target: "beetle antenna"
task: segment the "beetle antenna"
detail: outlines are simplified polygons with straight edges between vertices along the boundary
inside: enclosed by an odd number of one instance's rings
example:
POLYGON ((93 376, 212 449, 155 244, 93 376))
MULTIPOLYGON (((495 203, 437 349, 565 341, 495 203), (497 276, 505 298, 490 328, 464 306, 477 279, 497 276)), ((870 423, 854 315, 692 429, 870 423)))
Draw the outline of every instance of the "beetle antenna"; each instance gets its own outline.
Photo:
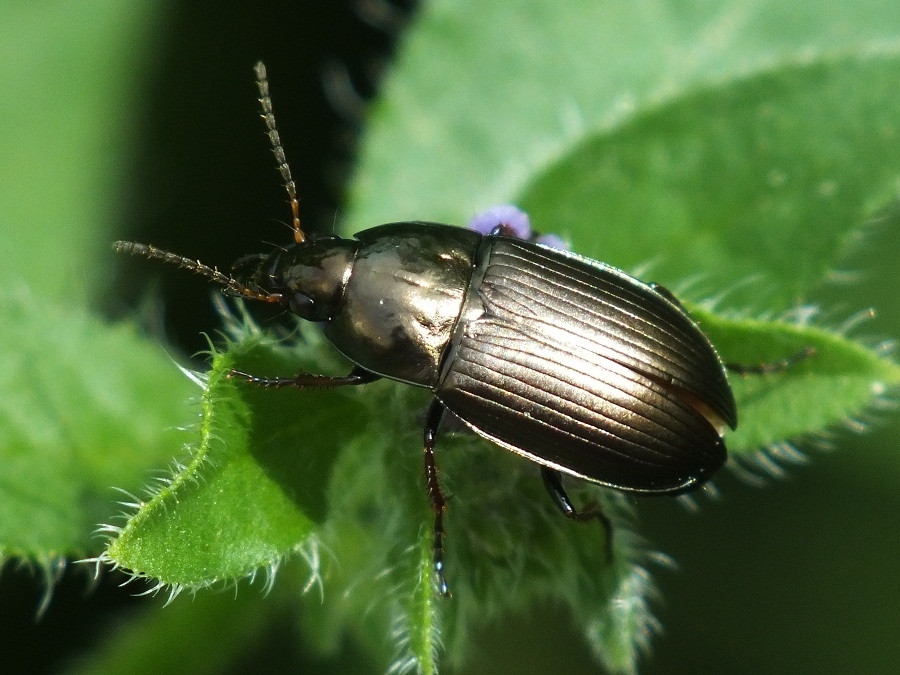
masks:
POLYGON ((304 243, 306 236, 301 227, 299 212, 299 201, 297 195, 296 188, 275 121, 267 76, 266 68, 263 62, 259 61, 254 68, 259 91, 262 116, 267 128, 267 133, 288 195, 292 213, 294 238, 297 243, 304 243))
POLYGON ((160 261, 177 266, 204 277, 223 286, 227 294, 238 296, 269 303, 275 303, 280 301, 282 297, 280 293, 266 293, 257 291, 239 282, 238 280, 200 262, 150 245, 124 241, 118 241, 113 244, 113 249, 119 253, 126 253, 160 261))

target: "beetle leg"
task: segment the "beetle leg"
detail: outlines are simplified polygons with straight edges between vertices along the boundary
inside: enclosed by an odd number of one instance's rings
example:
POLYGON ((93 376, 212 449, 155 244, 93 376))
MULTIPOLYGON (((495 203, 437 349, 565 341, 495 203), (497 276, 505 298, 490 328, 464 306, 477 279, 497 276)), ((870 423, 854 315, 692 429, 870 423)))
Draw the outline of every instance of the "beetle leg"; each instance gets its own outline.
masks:
POLYGON ((777 361, 767 362, 751 365, 736 363, 725 363, 725 367, 730 371, 742 376, 755 375, 764 375, 781 372, 790 368, 802 361, 815 355, 816 351, 814 347, 809 346, 794 354, 777 361))
POLYGON ((613 527, 611 522, 598 505, 594 505, 583 511, 576 510, 562 484, 561 475, 557 470, 542 465, 541 473, 544 484, 551 498, 566 518, 581 522, 593 519, 598 520, 604 529, 606 537, 606 556, 608 561, 612 560, 613 527))
POLYGON ((437 431, 446 407, 436 398, 432 402, 428 410, 424 432, 424 469, 427 489, 431 500, 434 517, 433 536, 434 534, 433 551, 434 569, 437 581, 438 590, 445 598, 450 596, 449 587, 445 579, 443 558, 444 550, 443 539, 444 541, 443 514, 446 504, 445 498, 441 490, 438 478, 434 450, 437 431))
POLYGON ((380 379, 380 376, 356 366, 347 376, 341 377, 328 376, 302 372, 290 377, 283 378, 279 377, 259 377, 237 370, 233 370, 229 373, 228 378, 236 377, 258 386, 268 388, 278 388, 291 387, 300 389, 329 388, 344 386, 365 384, 380 379))

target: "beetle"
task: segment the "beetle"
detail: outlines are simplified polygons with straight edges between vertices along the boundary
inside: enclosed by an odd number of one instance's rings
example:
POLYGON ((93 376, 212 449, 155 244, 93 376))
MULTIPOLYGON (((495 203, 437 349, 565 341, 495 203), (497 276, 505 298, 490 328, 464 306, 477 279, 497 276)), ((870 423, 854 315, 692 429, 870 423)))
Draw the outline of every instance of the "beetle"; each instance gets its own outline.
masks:
POLYGON ((449 410, 475 433, 538 464, 547 490, 564 515, 577 519, 601 515, 576 510, 561 483, 564 474, 628 493, 679 494, 699 487, 727 460, 723 432, 737 427, 736 405, 723 362, 696 322, 672 294, 658 284, 646 283, 604 263, 513 236, 502 223, 485 234, 448 225, 415 221, 384 224, 359 232, 352 238, 308 235, 301 229, 296 191, 275 124, 265 68, 261 62, 255 67, 263 115, 292 209, 294 242, 270 253, 244 256, 229 275, 191 259, 143 243, 115 242, 114 249, 177 265, 219 283, 227 294, 279 305, 305 320, 318 323, 331 344, 355 365, 345 377, 305 373, 273 379, 235 371, 231 375, 260 386, 310 388, 361 385, 384 377, 432 391, 424 429, 424 472, 434 516, 434 570, 439 593, 450 594, 444 573, 443 514, 446 504, 437 476, 435 444, 442 417, 449 410))

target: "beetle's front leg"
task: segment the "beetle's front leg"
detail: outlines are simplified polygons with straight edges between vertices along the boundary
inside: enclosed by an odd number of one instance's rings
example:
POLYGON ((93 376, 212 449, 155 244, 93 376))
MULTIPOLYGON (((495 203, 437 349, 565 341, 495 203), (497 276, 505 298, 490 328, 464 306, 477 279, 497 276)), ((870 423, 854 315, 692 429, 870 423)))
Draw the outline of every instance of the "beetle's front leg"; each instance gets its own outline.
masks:
POLYGON ((584 511, 578 511, 574 507, 562 484, 560 472, 545 466, 541 466, 541 473, 544 484, 551 498, 565 516, 570 519, 583 522, 589 520, 598 520, 605 530, 607 561, 612 561, 613 547, 613 527, 611 522, 599 505, 595 504, 584 511))
POLYGON ((434 450, 437 432, 446 407, 435 397, 428 410, 424 432, 424 469, 427 489, 431 500, 434 516, 433 537, 433 554, 434 568, 439 592, 445 597, 450 597, 449 587, 445 579, 443 558, 444 550, 443 541, 444 537, 443 518, 443 512, 446 506, 446 501, 441 489, 438 478, 434 450))
POLYGON ((228 378, 236 377, 258 386, 268 388, 276 388, 291 387, 301 389, 326 388, 365 384, 380 379, 380 376, 356 366, 347 376, 341 377, 328 376, 302 372, 290 377, 283 378, 279 377, 272 378, 255 376, 238 370, 233 370, 229 373, 228 378))

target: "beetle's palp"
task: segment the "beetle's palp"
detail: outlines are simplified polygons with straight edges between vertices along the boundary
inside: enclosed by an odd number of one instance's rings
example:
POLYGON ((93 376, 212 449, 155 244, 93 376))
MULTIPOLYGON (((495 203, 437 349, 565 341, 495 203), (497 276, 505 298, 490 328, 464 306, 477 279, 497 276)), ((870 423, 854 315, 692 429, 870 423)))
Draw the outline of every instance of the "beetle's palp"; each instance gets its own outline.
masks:
POLYGON ((198 261, 150 245, 125 241, 118 241, 113 244, 113 249, 119 253, 126 253, 160 261, 177 266, 204 277, 223 286, 226 292, 233 295, 269 303, 279 303, 282 297, 280 293, 266 293, 255 290, 243 284, 236 279, 198 261))
POLYGON ((292 214, 294 238, 297 243, 304 243, 306 236, 301 227, 299 212, 299 202, 294 181, 287 161, 282 143, 276 125, 264 62, 258 61, 255 67, 255 72, 260 96, 259 100, 262 108, 262 117, 265 122, 269 139, 289 198, 292 214))

